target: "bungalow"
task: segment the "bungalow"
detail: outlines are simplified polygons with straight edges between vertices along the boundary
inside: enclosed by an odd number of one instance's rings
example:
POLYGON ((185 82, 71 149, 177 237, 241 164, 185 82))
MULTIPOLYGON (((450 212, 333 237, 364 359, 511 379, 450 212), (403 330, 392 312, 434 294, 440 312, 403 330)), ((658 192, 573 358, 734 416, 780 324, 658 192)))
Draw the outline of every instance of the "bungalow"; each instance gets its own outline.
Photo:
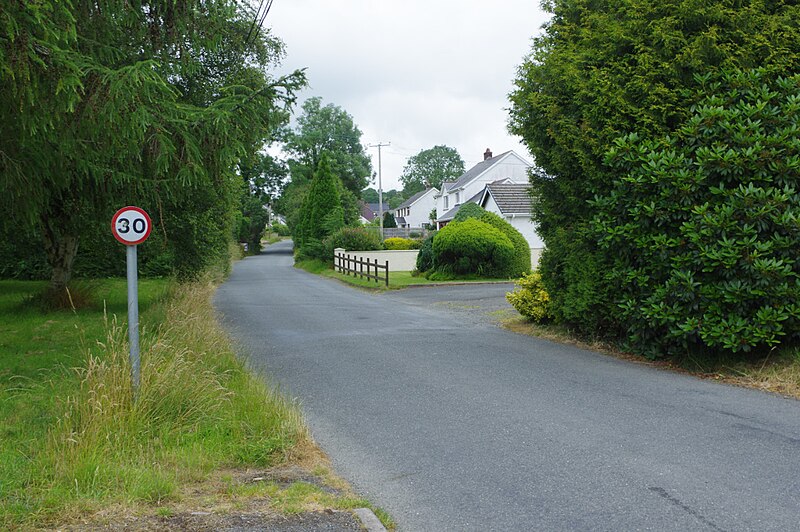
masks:
POLYGON ((469 202, 478 203, 486 186, 491 183, 528 184, 528 169, 532 167, 530 163, 511 150, 495 157, 488 148, 484 154, 484 160, 473 167, 463 174, 454 182, 443 183, 441 191, 436 195, 437 226, 438 230, 452 220, 461 204, 469 202))
POLYGON ((400 205, 395 211, 395 217, 398 227, 403 228, 421 228, 430 223, 430 214, 436 205, 436 195, 440 192, 435 188, 428 188, 428 189, 417 193, 400 205))

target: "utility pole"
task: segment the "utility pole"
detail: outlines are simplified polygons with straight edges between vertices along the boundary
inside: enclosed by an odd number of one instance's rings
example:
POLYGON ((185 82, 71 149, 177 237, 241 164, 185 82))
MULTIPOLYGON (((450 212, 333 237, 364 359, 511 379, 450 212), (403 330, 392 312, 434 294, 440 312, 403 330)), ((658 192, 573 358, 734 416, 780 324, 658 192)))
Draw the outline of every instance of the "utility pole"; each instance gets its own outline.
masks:
POLYGON ((369 147, 378 147, 378 183, 379 205, 379 212, 380 232, 381 240, 384 241, 383 213, 382 188, 381 159, 381 147, 390 146, 391 142, 383 143, 379 142, 376 144, 370 144, 369 147))

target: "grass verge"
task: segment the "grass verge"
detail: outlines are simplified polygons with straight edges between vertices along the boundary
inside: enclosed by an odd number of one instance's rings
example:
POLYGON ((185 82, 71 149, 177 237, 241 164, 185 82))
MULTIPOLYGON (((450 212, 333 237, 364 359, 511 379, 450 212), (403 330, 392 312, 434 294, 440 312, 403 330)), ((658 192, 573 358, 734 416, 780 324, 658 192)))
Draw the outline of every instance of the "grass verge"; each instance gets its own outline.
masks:
POLYGON ((538 324, 528 320, 510 309, 497 319, 503 327, 514 332, 600 352, 617 358, 693 375, 697 377, 779 394, 788 397, 800 399, 800 347, 790 346, 774 350, 765 356, 749 354, 728 356, 724 358, 701 354, 673 359, 650 360, 640 356, 622 351, 610 343, 600 340, 582 339, 568 328, 555 324, 538 324))
MULTIPOLYGON (((386 290, 387 288, 383 280, 379 281, 338 273, 325 261, 311 259, 296 262, 295 266, 308 272, 331 278, 362 288, 381 290, 386 290)), ((420 275, 415 275, 411 272, 405 271, 389 272, 389 290, 406 288, 410 286, 427 285, 433 286, 437 285, 460 284, 473 282, 477 283, 496 282, 507 283, 513 280, 492 278, 466 277, 444 281, 432 281, 420 275)))
MULTIPOLYGON (((217 324, 210 301, 214 286, 206 281, 180 286, 161 280, 141 280, 140 286, 142 382, 135 402, 130 384, 126 330, 116 316, 126 316, 126 286, 124 280, 96 281, 98 304, 76 311, 44 312, 30 303, 43 283, 0 281, 0 491, 0 529, 47 526, 71 521, 110 508, 138 512, 190 503, 191 493, 202 493, 204 484, 213 483, 219 471, 269 467, 303 459, 314 448, 298 409, 262 381, 252 376, 237 358, 228 336, 217 324)), ((226 491, 210 490, 216 499, 231 497, 226 491)), ((339 496, 344 500, 352 498, 349 492, 339 496)))

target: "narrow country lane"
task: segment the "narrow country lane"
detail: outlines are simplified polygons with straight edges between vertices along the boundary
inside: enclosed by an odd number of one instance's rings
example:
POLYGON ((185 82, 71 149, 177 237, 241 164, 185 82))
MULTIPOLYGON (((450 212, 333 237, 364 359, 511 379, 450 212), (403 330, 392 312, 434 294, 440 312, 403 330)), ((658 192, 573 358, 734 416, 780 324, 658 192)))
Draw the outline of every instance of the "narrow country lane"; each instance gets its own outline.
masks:
POLYGON ((469 314, 470 301, 495 300, 508 287, 495 285, 413 289, 381 294, 362 291, 292 268, 291 242, 284 242, 237 263, 230 278, 219 290, 214 303, 226 325, 250 352, 252 366, 278 382, 284 391, 300 400, 314 437, 331 458, 337 471, 373 502, 389 511, 403 531, 497 530, 796 530, 800 524, 800 402, 755 391, 722 385, 610 358, 599 354, 507 332, 469 314))

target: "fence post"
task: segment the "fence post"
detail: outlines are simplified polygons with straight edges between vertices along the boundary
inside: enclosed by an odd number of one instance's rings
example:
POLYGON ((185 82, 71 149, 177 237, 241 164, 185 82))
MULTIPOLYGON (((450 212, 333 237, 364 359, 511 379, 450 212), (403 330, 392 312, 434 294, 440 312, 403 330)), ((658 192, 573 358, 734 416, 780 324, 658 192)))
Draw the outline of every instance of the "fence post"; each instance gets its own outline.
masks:
POLYGON ((389 264, 388 260, 386 260, 385 267, 385 285, 388 289, 389 283, 389 264))

